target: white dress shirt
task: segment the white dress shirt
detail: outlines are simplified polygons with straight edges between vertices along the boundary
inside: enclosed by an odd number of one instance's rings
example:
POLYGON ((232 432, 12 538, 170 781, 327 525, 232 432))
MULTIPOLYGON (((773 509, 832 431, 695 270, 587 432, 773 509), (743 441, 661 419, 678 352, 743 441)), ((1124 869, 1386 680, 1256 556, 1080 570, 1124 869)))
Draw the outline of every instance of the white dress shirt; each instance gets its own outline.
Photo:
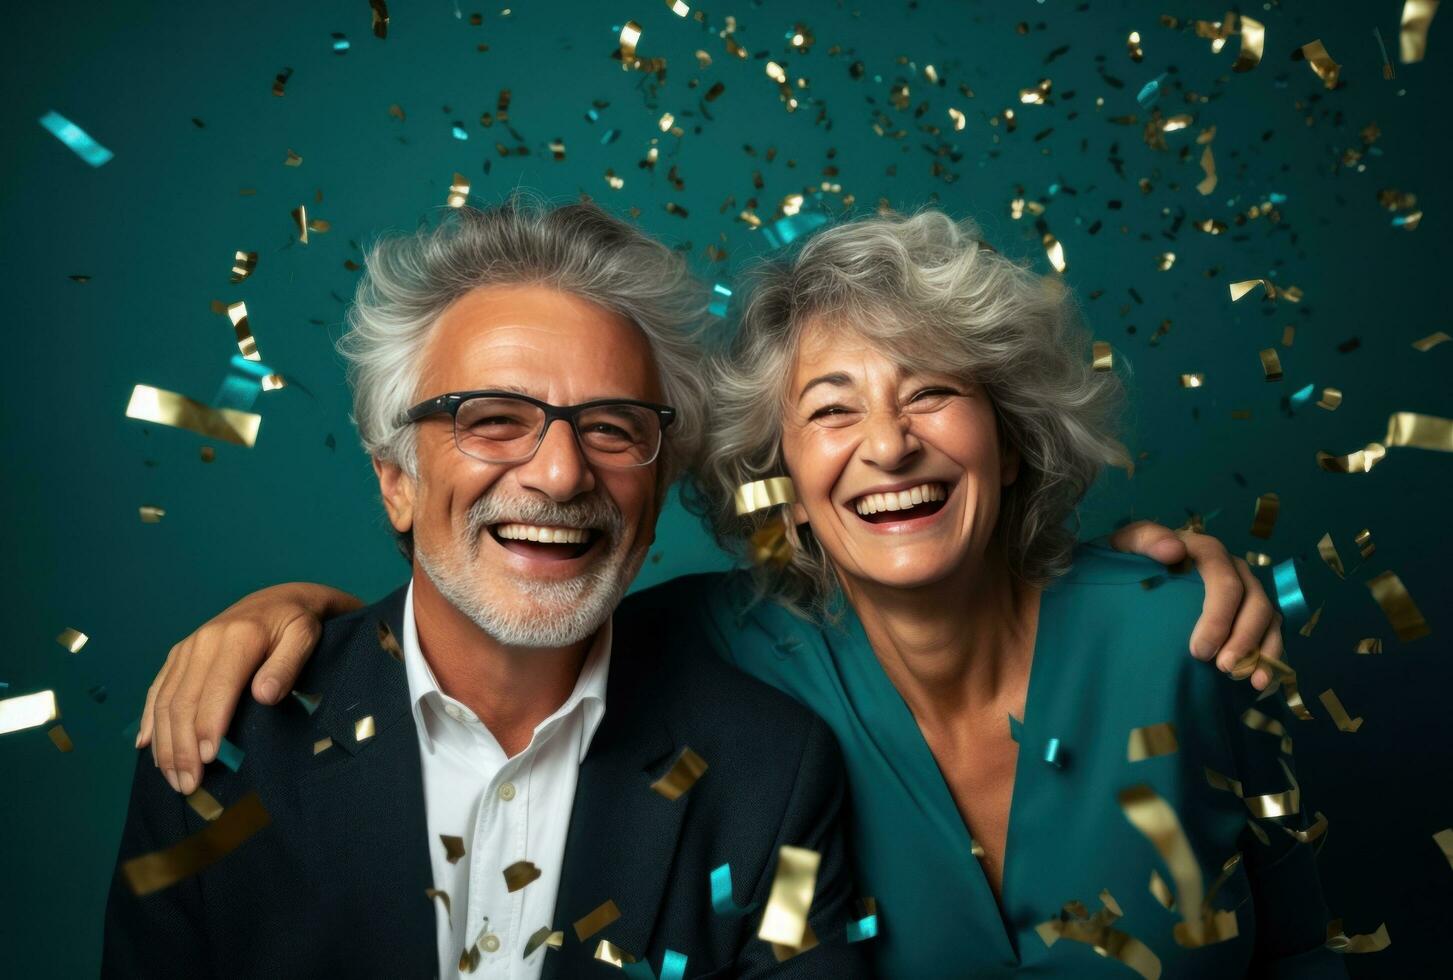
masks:
POLYGON ((540 927, 567 928, 552 921, 577 783, 578 768, 603 717, 611 646, 611 624, 607 620, 590 648, 573 691, 563 705, 536 727, 528 747, 509 759, 493 735, 466 706, 441 691, 420 647, 410 585, 404 610, 402 648, 419 744, 434 887, 448 895, 448 904, 434 898, 440 979, 468 976, 512 980, 537 980, 548 951, 543 945, 524 958, 525 943, 540 927), (519 890, 508 892, 503 870, 521 860, 538 866, 540 876, 519 890), (451 864, 442 836, 462 838, 464 854, 451 864), (461 953, 477 947, 479 962, 472 971, 460 971, 461 953))

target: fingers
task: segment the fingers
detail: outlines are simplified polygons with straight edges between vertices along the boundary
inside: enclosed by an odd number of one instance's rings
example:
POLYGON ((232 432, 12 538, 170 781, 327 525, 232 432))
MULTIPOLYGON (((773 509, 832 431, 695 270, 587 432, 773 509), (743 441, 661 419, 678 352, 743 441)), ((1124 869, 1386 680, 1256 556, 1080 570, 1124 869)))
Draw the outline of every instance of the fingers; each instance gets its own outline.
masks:
MULTIPOLYGON (((1205 592, 1202 613, 1191 635, 1191 653, 1199 659, 1209 660, 1221 650, 1230 636, 1246 591, 1246 584, 1232 558, 1217 539, 1201 534, 1187 533, 1183 537, 1189 557, 1193 560, 1203 581, 1205 592)), ((1254 645, 1248 644, 1239 651, 1244 654, 1254 645)))
POLYGON ((188 637, 173 648, 163 672, 154 684, 156 690, 153 708, 153 735, 152 746, 154 762, 173 789, 178 789, 172 755, 171 695, 180 679, 192 639, 188 637))
MULTIPOLYGON (((174 645, 162 667, 148 689, 136 741, 136 748, 140 749, 152 745, 154 732, 154 710, 158 691, 174 661, 178 645, 174 645)), ((153 759, 155 764, 155 750, 153 745, 153 759)))
POLYGON ((1185 559, 1188 553, 1187 546, 1176 533, 1162 525, 1148 521, 1137 521, 1122 527, 1110 536, 1110 546, 1118 551, 1146 556, 1167 565, 1178 563, 1185 559))
MULTIPOLYGON (((274 704, 294 688, 302 669, 310 657, 322 631, 322 624, 313 616, 298 616, 286 624, 264 663, 253 680, 252 689, 254 698, 261 703, 274 704)), ((246 679, 244 675, 236 686, 240 690, 246 679)))
POLYGON ((171 733, 169 749, 174 790, 189 795, 201 781, 201 767, 195 731, 196 714, 201 686, 208 671, 208 659, 205 653, 206 647, 199 637, 182 667, 181 678, 171 694, 168 716, 171 733))
MULTIPOLYGON (((1271 625, 1262 638, 1259 648, 1260 660, 1282 660, 1284 656, 1284 643, 1281 633, 1283 618, 1279 613, 1273 617, 1271 625)), ((1272 672, 1267 668, 1260 665, 1251 677, 1252 686, 1259 691, 1266 690, 1272 681, 1272 672)))
MULTIPOLYGON (((1241 581, 1243 592, 1243 599, 1234 620, 1229 634, 1215 658, 1219 669, 1229 672, 1234 666, 1259 652, 1267 632, 1276 618, 1276 611, 1252 574, 1248 565, 1242 559, 1235 559, 1233 565, 1241 581)), ((1247 671, 1246 676, 1252 676, 1252 671, 1247 671)))

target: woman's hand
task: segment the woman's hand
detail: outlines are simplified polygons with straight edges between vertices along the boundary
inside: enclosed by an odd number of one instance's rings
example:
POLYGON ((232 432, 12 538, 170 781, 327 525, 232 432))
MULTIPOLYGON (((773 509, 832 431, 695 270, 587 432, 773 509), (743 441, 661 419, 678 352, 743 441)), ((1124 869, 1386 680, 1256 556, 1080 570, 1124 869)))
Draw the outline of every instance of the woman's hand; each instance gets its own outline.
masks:
POLYGON ((321 634, 322 620, 363 605, 359 598, 323 585, 290 583, 262 589, 243 598, 172 647, 166 661, 148 691, 136 747, 151 745, 154 761, 175 791, 190 794, 200 783, 202 765, 213 761, 235 710, 239 696, 250 680, 254 698, 262 704, 275 704, 289 693, 321 634))
MULTIPOLYGON (((1190 652, 1201 661, 1215 659, 1217 667, 1225 673, 1254 652, 1262 659, 1281 660, 1284 648, 1280 631, 1282 618, 1243 558, 1231 556, 1217 538, 1189 531, 1173 531, 1156 523, 1141 521, 1124 526, 1109 538, 1114 550, 1142 555, 1170 566, 1190 558, 1204 581, 1205 595, 1202 613, 1190 637, 1190 652)), ((1269 668, 1258 666, 1251 676, 1252 686, 1262 691, 1272 682, 1269 668)))

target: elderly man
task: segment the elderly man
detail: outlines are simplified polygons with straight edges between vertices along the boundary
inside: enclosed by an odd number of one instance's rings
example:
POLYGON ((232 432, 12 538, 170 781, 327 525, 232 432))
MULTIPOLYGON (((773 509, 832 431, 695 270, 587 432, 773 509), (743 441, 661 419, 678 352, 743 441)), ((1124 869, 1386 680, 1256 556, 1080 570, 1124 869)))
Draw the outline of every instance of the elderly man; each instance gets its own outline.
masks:
MULTIPOLYGON (((137 746, 151 744, 158 769, 140 766, 122 858, 167 844, 200 823, 162 785, 193 794, 203 765, 216 759, 239 692, 265 655, 271 655, 252 686, 259 703, 275 704, 288 689, 323 696, 315 718, 294 704, 272 714, 247 704, 229 730, 248 755, 237 777, 212 765, 203 783, 236 797, 244 785, 274 787, 274 825, 244 847, 268 868, 258 881, 225 862, 165 894, 136 900, 117 884, 108 925, 108 963, 125 970, 153 955, 131 937, 186 918, 184 950, 224 935, 241 972, 331 969, 339 959, 407 974, 418 958, 375 933, 416 943, 428 920, 424 890, 436 895, 438 966, 443 973, 488 971, 502 976, 581 975, 618 950, 680 976, 670 950, 687 955, 689 975, 852 975, 863 967, 843 928, 853 897, 839 842, 840 764, 818 721, 692 649, 664 649, 652 636, 671 611, 660 590, 620 602, 644 556, 667 484, 692 460, 704 425, 699 355, 678 330, 699 312, 685 267, 669 250, 586 204, 545 211, 511 204, 488 213, 462 209, 439 231, 381 245, 371 255, 344 344, 363 444, 374 459, 385 504, 414 572, 411 585, 377 606, 329 620, 310 659, 320 617, 350 610, 358 601, 316 586, 282 586, 245 600, 176 646, 150 692, 137 746), (820 855, 802 951, 761 941, 746 910, 767 903, 783 844, 820 855), (319 824, 306 871, 287 869, 284 821, 319 824), (395 828, 362 818, 384 793, 403 801, 395 828), (208 920, 190 890, 226 892, 221 919, 208 920), (536 929, 572 924, 558 953, 537 949, 536 929), (378 621, 400 638, 401 669, 379 653, 378 621), (345 915, 368 924, 342 945, 331 927, 345 915), (711 769, 682 799, 665 800, 701 766, 711 769), (325 733, 335 748, 309 760, 300 750, 325 733), (272 899, 272 875, 285 879, 297 893, 272 899), (354 732, 361 715, 373 717, 368 744, 354 732)), ((1213 539, 1192 535, 1188 544, 1207 584, 1207 609, 1191 645, 1228 668, 1246 648, 1276 657, 1280 643, 1266 597, 1213 539)), ((1116 545, 1171 562, 1187 549, 1165 529, 1142 525, 1120 532, 1116 545)))

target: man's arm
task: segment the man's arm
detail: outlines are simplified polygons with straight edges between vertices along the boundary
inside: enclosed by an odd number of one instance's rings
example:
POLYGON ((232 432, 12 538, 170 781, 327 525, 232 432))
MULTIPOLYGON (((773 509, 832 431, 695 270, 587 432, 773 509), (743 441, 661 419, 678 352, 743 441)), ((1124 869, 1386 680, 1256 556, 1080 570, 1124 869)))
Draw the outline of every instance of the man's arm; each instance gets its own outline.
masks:
POLYGON ((199 977, 212 973, 201 915, 201 890, 196 878, 188 878, 168 888, 142 897, 133 894, 120 870, 126 860, 173 845, 192 833, 186 823, 186 801, 168 789, 148 754, 139 751, 129 807, 105 914, 101 976, 106 977, 199 977))
POLYGON ((839 747, 825 723, 814 717, 806 739, 792 793, 785 808, 773 854, 754 890, 752 900, 765 908, 777 866, 776 853, 785 845, 815 850, 820 856, 816 887, 808 918, 819 945, 778 963, 772 945, 756 937, 757 915, 748 920, 754 927, 736 961, 733 976, 740 978, 808 978, 831 977, 842 980, 873 976, 864 943, 847 944, 844 939, 845 924, 852 918, 856 892, 847 856, 843 815, 846 777, 839 747))

